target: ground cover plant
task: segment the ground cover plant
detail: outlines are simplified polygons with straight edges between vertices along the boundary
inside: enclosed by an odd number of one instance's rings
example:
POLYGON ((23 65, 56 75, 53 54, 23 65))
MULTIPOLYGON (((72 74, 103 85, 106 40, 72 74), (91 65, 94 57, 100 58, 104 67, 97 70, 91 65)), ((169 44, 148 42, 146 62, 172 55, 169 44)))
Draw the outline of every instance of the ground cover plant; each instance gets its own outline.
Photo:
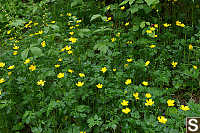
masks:
POLYGON ((200 116, 199 92, 200 84, 199 66, 200 52, 200 21, 199 17, 200 13, 199 5, 198 1, 178 0, 95 0, 10 0, 1 2, 0 27, 0 115, 0 131, 4 133, 125 133, 185 133, 185 118, 191 116, 191 117, 200 116))

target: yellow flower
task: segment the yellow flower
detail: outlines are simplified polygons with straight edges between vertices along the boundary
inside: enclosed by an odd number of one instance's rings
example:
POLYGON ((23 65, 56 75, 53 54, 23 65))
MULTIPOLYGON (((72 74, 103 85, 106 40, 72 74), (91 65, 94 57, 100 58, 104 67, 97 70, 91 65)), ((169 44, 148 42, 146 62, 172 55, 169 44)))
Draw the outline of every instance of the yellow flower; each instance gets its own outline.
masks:
POLYGON ((71 46, 65 46, 66 51, 67 50, 71 50, 71 46))
POLYGON ((8 72, 8 76, 10 76, 12 73, 13 72, 8 72))
POLYGON ((18 51, 13 51, 13 55, 17 55, 18 53, 18 51))
POLYGON ((124 67, 128 67, 128 64, 124 64, 124 67))
POLYGON ((104 67, 100 69, 102 70, 101 71, 104 73, 108 70, 106 69, 108 68, 104 67))
POLYGON ((154 27, 157 28, 158 28, 158 24, 154 24, 154 27))
POLYGON ((11 66, 10 66, 6 69, 9 69, 10 70, 15 68, 15 66, 13 65, 11 66))
POLYGON ((120 35, 119 31, 116 35, 118 38, 120 35))
POLYGON ((150 93, 146 93, 145 97, 147 98, 151 98, 151 94, 150 93))
POLYGON ((151 45, 148 47, 153 48, 157 47, 155 46, 157 45, 151 45))
POLYGON ((146 30, 146 33, 151 34, 153 32, 150 30, 146 30))
POLYGON ((30 62, 31 60, 30 59, 26 59, 24 63, 25 64, 31 63, 30 62))
POLYGON ((155 31, 155 28, 153 27, 150 28, 151 31, 155 31))
POLYGON ((133 95, 137 101, 139 98, 139 93, 133 93, 133 95))
POLYGON ((55 23, 57 21, 51 21, 51 23, 55 23))
POLYGON ((189 46, 189 50, 193 50, 193 47, 191 43, 189 46))
POLYGON ((189 106, 187 106, 181 105, 180 109, 184 111, 190 110, 189 106))
POLYGON ((85 131, 81 131, 80 133, 87 133, 85 131))
POLYGON ((72 69, 68 69, 68 72, 73 73, 74 71, 72 69))
POLYGON ((114 67, 113 71, 115 72, 116 70, 114 67))
POLYGON ((38 25, 38 23, 34 23, 34 26, 38 25))
POLYGON ((173 67, 174 69, 178 63, 173 61, 171 64, 173 67))
POLYGON ((4 67, 5 65, 5 63, 4 62, 0 62, 0 67, 4 67))
POLYGON ((19 46, 14 46, 13 49, 15 50, 19 49, 19 46))
POLYGON ((110 9, 110 5, 108 6, 107 6, 106 10, 109 10, 110 9))
POLYGON ((176 101, 169 99, 167 102, 168 106, 174 106, 174 102, 176 101))
POLYGON ((185 27, 185 25, 184 24, 180 24, 180 27, 185 27))
POLYGON ((2 93, 0 89, 0 91, 0 96, 2 93))
POLYGON ((81 77, 85 77, 85 74, 83 73, 79 73, 80 78, 81 77))
POLYGON ((5 82, 4 78, 1 78, 0 80, 0 84, 1 83, 5 82))
POLYGON ((70 35, 73 35, 75 33, 73 32, 69 32, 70 35))
POLYGON ((11 30, 9 30, 8 29, 7 34, 10 34, 11 32, 11 30))
POLYGON ((128 85, 132 83, 131 79, 127 79, 125 82, 126 85, 128 85))
POLYGON ((109 21, 113 18, 110 17, 108 17, 106 21, 109 21))
POLYGON ((185 25, 179 21, 176 21, 176 25, 181 27, 185 27, 185 25))
POLYGON ((134 98, 135 97, 138 97, 139 95, 139 93, 133 93, 134 98))
POLYGON ((126 114, 128 114, 131 110, 128 108, 124 108, 126 109, 122 109, 122 112, 126 114))
POLYGON ((29 70, 33 71, 36 70, 36 66, 35 65, 31 65, 29 68, 29 70))
POLYGON ((150 63, 150 61, 147 61, 145 64, 145 66, 148 66, 150 63))
POLYGON ((64 73, 60 73, 56 76, 59 78, 63 78, 64 77, 64 73))
POLYGON ((68 52, 68 54, 72 54, 73 53, 70 49, 68 52))
POLYGON ((167 119, 163 116, 158 116, 157 118, 159 122, 165 124, 167 121, 167 119))
POLYGON ((103 85, 99 83, 99 84, 95 86, 98 88, 102 88, 103 86, 103 85))
POLYGON ((196 69, 197 69, 197 66, 193 65, 193 68, 196 69))
POLYGON ((71 13, 67 13, 67 16, 72 16, 72 14, 71 13))
POLYGON ((124 100, 123 101, 122 103, 121 101, 121 105, 124 106, 128 106, 128 101, 124 100))
POLYGON ((124 10, 125 8, 125 6, 123 6, 119 9, 124 10))
POLYGON ((80 87, 84 85, 84 82, 80 82, 80 80, 77 84, 76 82, 76 86, 80 87))
POLYGON ((63 60, 60 58, 57 60, 60 62, 63 60))
POLYGON ((131 59, 127 59, 127 62, 132 62, 134 60, 130 58, 131 59))
POLYGON ((46 46, 46 42, 44 41, 42 41, 41 44, 42 47, 45 47, 46 46))
POLYGON ((126 21, 125 26, 128 26, 129 24, 129 22, 127 22, 126 21))
POLYGON ((55 65, 56 69, 57 68, 61 66, 58 64, 55 65))
POLYGON ((155 38, 159 37, 157 36, 159 35, 154 35, 155 38))
POLYGON ((116 41, 116 38, 112 38, 111 40, 112 42, 116 41))
POLYGON ((154 103, 155 102, 151 100, 153 99, 146 99, 146 101, 145 105, 148 106, 152 106, 154 103))
POLYGON ((37 83, 37 85, 44 86, 44 83, 47 81, 39 80, 37 83))
POLYGON ((172 25, 170 24, 164 23, 166 24, 163 24, 164 27, 168 27, 172 25))
POLYGON ((68 27, 71 29, 76 28, 74 26, 70 26, 72 27, 68 27))
POLYGON ((81 23, 83 21, 81 20, 77 20, 76 23, 81 23))
POLYGON ((43 31, 41 30, 37 33, 42 34, 43 34, 43 31))
POLYGON ((148 86, 148 82, 144 81, 141 83, 145 86, 148 86))
POLYGON ((69 40, 70 41, 73 43, 74 43, 78 40, 76 38, 70 37, 69 40))

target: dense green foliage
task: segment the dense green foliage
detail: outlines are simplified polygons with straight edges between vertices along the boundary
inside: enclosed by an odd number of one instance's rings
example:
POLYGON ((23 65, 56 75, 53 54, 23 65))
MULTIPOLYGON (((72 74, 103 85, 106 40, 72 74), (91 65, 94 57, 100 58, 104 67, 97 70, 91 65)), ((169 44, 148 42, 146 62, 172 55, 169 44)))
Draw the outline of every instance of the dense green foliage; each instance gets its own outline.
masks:
POLYGON ((200 10, 198 1, 180 0, 103 0, 9 0, 0 2, 1 9, 0 20, 0 113, 0 132, 7 133, 108 133, 185 133, 185 118, 188 116, 200 116, 199 92, 200 84, 199 66, 200 58, 200 10))

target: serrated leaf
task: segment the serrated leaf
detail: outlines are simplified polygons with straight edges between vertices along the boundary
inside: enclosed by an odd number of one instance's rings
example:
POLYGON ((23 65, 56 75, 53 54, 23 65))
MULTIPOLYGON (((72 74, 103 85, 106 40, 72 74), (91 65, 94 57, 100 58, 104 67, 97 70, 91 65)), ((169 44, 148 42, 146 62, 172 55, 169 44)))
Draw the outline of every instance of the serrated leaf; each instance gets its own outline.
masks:
POLYGON ((33 55, 37 57, 41 56, 42 54, 42 50, 40 48, 36 47, 31 47, 30 49, 33 55))

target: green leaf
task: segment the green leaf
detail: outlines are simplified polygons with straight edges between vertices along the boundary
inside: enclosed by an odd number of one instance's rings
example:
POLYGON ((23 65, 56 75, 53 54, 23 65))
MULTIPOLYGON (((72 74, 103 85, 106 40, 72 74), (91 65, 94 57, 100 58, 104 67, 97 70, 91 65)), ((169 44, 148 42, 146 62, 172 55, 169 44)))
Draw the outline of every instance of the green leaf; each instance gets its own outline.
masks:
POLYGON ((131 14, 132 14, 136 13, 139 9, 138 4, 135 4, 134 6, 130 8, 131 14))
POLYGON ((24 25, 26 22, 24 20, 20 19, 14 21, 9 25, 17 27, 20 26, 24 25))
POLYGON ((129 0, 127 0, 123 1, 123 2, 118 5, 120 6, 125 5, 128 1, 129 3, 129 0))
POLYGON ((73 7, 83 3, 83 1, 81 0, 75 0, 71 3, 71 7, 73 7))
POLYGON ((129 0, 129 5, 133 5, 131 4, 136 0, 129 0))
POLYGON ((145 21, 144 21, 140 23, 140 27, 143 28, 145 27, 145 21))
POLYGON ((146 2, 148 6, 154 5, 159 3, 159 0, 145 0, 145 2, 146 2))
POLYGON ((90 31, 90 29, 80 29, 78 33, 78 35, 82 38, 86 36, 87 37, 89 37, 89 34, 88 34, 90 31))
POLYGON ((90 20, 90 22, 100 17, 103 17, 99 14, 95 14, 97 15, 93 15, 90 20))
POLYGON ((24 61, 26 59, 28 55, 29 49, 25 49, 21 54, 21 57, 24 61))
POLYGON ((40 48, 36 47, 31 47, 30 49, 33 55, 37 57, 41 56, 42 54, 42 50, 40 48))

